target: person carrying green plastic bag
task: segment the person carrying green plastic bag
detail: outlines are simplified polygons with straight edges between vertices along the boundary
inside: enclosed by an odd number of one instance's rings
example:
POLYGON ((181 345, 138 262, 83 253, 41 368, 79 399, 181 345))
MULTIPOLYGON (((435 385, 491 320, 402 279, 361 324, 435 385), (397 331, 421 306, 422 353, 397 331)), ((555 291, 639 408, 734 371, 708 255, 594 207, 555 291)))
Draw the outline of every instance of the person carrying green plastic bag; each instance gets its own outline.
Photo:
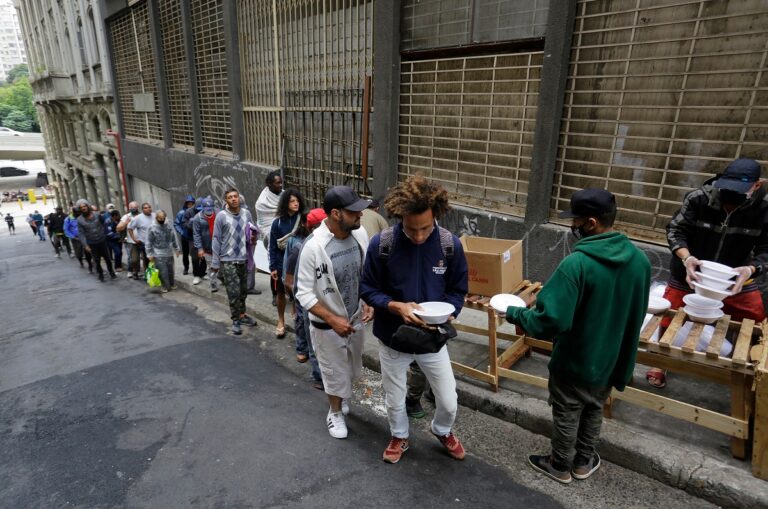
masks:
POLYGON ((145 279, 150 288, 160 288, 162 285, 160 277, 159 270, 155 266, 154 262, 150 262, 145 272, 145 279))
POLYGON ((162 287, 161 292, 165 293, 176 288, 174 274, 174 253, 177 258, 180 254, 176 233, 170 224, 166 223, 166 213, 161 210, 156 213, 155 221, 150 227, 147 235, 146 252, 150 263, 147 270, 154 269, 155 273, 150 275, 147 280, 151 288, 162 287))

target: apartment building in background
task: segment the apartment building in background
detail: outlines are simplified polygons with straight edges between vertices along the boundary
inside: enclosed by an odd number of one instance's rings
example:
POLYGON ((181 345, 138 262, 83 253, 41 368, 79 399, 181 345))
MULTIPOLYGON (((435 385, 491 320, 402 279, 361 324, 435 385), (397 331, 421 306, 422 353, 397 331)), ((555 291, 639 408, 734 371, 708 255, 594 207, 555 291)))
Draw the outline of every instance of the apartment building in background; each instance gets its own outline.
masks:
POLYGON ((22 32, 19 20, 12 0, 0 0, 0 81, 5 81, 8 71, 17 65, 27 63, 26 53, 22 37, 22 32))

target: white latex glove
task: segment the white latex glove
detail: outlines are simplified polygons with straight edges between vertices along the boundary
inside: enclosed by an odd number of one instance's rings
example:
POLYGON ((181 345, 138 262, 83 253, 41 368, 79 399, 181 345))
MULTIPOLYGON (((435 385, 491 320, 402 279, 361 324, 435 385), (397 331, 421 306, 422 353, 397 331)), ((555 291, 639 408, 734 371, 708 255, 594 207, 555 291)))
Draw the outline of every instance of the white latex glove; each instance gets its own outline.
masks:
POLYGON ((694 289, 693 283, 694 281, 699 282, 702 280, 699 274, 696 270, 701 264, 701 263, 695 256, 689 255, 683 264, 686 270, 686 280, 690 287, 694 289))
POLYGON ((739 274, 731 291, 734 295, 740 293, 743 287, 744 283, 752 277, 752 267, 748 266, 743 266, 732 269, 739 274))

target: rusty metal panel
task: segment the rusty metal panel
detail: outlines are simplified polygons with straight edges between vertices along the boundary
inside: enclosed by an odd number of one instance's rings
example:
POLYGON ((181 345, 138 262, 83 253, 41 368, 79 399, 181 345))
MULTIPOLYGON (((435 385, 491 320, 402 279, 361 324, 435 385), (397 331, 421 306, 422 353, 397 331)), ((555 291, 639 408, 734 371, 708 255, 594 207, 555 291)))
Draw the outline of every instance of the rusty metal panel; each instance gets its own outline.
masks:
POLYGON ((191 22, 194 42, 197 91, 200 113, 200 123, 204 152, 232 152, 231 133, 231 121, 223 13, 223 0, 191 0, 191 22))
POLYGON ((163 0, 158 3, 159 17, 161 30, 163 57, 165 66, 164 71, 168 96, 172 141, 175 146, 194 147, 194 142, 188 64, 185 49, 185 44, 181 6, 182 0, 163 0))
POLYGON ((523 215, 527 198, 533 140, 543 56, 542 52, 521 53, 403 62, 401 68, 399 147, 399 178, 403 179, 410 175, 421 174, 441 183, 456 202, 516 215, 523 215))
POLYGON ((162 140, 161 122, 157 100, 157 85, 155 77, 155 65, 151 43, 147 0, 136 3, 110 22, 110 35, 114 52, 115 80, 122 113, 124 131, 126 136, 146 140, 162 140), (137 111, 134 107, 134 97, 138 94, 152 94, 155 102, 153 112, 137 111))
POLYGON ((686 194, 723 169, 733 158, 748 157, 768 163, 768 75, 765 71, 768 54, 768 10, 763 2, 756 0, 710 2, 689 0, 670 2, 631 0, 604 2, 581 0, 578 4, 551 208, 553 221, 557 211, 565 209, 573 192, 584 187, 602 187, 617 195, 619 206, 618 224, 636 238, 663 242, 665 227, 686 194))

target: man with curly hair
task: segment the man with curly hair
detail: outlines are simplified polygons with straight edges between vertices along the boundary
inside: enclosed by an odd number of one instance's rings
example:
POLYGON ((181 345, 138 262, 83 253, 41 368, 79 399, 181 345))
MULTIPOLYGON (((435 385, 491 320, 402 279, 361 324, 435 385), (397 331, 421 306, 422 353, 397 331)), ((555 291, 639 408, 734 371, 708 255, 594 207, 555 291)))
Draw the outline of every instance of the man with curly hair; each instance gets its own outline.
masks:
POLYGON ((462 460, 466 454, 460 440, 451 432, 457 412, 456 384, 446 346, 431 330, 426 348, 419 349, 397 339, 403 331, 419 333, 429 331, 429 326, 412 312, 420 307, 419 302, 440 301, 452 304, 455 309, 450 320, 459 315, 468 289, 468 267, 461 243, 455 235, 436 225, 449 209, 447 191, 421 176, 414 176, 392 188, 385 199, 384 205, 390 215, 401 221, 371 238, 360 288, 363 299, 374 308, 374 335, 380 340, 379 354, 391 439, 383 454, 384 462, 397 463, 409 446, 409 424, 406 406, 406 382, 408 367, 414 361, 420 366, 431 386, 435 397, 436 410, 430 428, 452 458, 462 460), (434 344, 429 343, 434 336, 434 344))

